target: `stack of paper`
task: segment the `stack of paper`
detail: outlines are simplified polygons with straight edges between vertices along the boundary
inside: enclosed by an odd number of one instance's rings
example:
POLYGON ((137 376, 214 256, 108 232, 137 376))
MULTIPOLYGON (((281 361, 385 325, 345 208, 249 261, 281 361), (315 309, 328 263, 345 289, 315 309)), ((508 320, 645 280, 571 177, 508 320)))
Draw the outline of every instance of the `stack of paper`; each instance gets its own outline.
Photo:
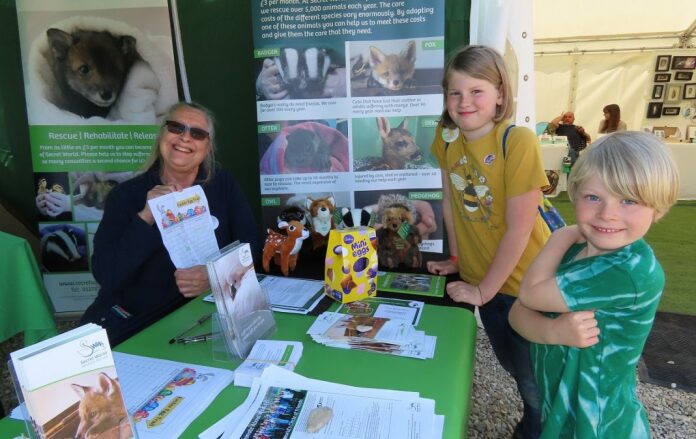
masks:
POLYGON ((430 399, 421 398, 417 392, 409 392, 355 387, 307 378, 275 366, 269 366, 260 377, 254 380, 247 399, 231 413, 200 435, 200 439, 222 438, 227 439, 262 437, 331 439, 397 439, 408 438, 441 439, 445 417, 434 413, 435 402, 430 399), (315 414, 320 411, 325 414, 324 423, 314 421, 315 414))
POLYGON ((234 370, 234 385, 239 386, 250 387, 254 378, 261 376, 263 370, 271 365, 275 365, 288 370, 294 370, 301 357, 303 349, 302 343, 298 342, 274 340, 257 340, 247 358, 234 370))
POLYGON ((406 321, 372 316, 350 315, 334 312, 325 312, 319 315, 307 332, 316 342, 329 346, 347 349, 358 349, 423 359, 432 358, 435 351, 436 337, 426 335, 424 331, 417 330, 413 325, 406 321))
POLYGON ((314 309, 324 296, 324 285, 322 281, 315 280, 285 277, 257 274, 261 286, 268 294, 271 304, 272 311, 291 313, 306 314, 310 312, 314 309))

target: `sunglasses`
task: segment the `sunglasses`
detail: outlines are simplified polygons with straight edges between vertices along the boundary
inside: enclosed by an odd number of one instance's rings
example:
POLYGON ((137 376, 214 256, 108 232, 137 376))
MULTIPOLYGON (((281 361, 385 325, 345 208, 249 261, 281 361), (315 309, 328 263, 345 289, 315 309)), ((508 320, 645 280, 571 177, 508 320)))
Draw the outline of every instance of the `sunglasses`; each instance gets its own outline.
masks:
POLYGON ((195 127, 192 127, 176 121, 167 120, 164 125, 170 133, 177 135, 181 135, 188 131, 192 139, 200 141, 209 138, 210 134, 209 132, 203 129, 195 127))

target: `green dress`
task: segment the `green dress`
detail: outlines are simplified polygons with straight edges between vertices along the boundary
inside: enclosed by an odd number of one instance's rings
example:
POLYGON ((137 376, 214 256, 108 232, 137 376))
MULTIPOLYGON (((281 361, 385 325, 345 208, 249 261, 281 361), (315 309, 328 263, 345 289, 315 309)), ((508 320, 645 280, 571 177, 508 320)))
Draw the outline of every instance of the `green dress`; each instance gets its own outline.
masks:
MULTIPOLYGON (((584 349, 557 345, 532 344, 531 351, 535 373, 542 397, 542 438, 648 438, 650 433, 645 411, 636 394, 636 366, 652 326, 664 285, 664 273, 649 245, 642 239, 613 252, 574 261, 572 260, 587 244, 576 244, 567 251, 557 271, 556 279, 565 301, 571 311, 594 310, 600 332, 598 344, 584 349)), ((554 317, 558 314, 547 314, 554 317)))

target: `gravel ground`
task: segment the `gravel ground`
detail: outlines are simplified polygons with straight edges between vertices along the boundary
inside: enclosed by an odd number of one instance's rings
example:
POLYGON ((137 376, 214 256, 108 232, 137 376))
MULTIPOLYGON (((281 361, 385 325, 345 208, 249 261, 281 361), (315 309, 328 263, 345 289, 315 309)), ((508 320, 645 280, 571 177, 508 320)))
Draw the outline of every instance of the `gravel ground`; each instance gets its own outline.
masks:
MULTIPOLYGON (((522 403, 516 392, 513 380, 502 368, 496 360, 484 331, 479 327, 477 338, 477 356, 473 382, 472 405, 469 423, 469 437, 473 439, 488 439, 509 438, 517 421, 521 416, 522 403)), ((647 410, 654 438, 677 439, 696 438, 696 394, 639 382, 638 393, 647 410)), ((10 352, 22 347, 22 337, 18 336, 0 344, 0 358, 4 359, 0 367, 0 400, 7 411, 17 403, 5 362, 10 352)), ((74 322, 65 322, 59 325, 59 330, 63 331, 74 326, 74 322)))
MULTIPOLYGON (((472 407, 469 423, 469 438, 475 439, 480 438, 491 439, 510 438, 514 427, 522 413, 522 403, 517 393, 513 380, 498 363, 483 329, 479 328, 477 339, 477 356, 473 382, 472 407)), ((653 437, 669 439, 696 438, 696 394, 639 382, 638 387, 638 394, 647 411, 653 437)))

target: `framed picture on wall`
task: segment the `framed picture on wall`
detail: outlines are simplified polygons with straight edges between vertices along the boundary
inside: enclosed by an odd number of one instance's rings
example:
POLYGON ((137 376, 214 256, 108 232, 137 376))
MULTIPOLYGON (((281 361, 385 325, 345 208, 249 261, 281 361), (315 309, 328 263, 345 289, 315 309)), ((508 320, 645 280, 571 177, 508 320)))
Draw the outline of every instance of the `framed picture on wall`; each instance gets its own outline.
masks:
POLYGON ((648 108, 646 118, 660 118, 662 113, 663 103, 661 102, 651 102, 648 104, 648 108))
POLYGON ((696 68, 696 56, 674 56, 672 59, 671 69, 676 70, 678 69, 683 70, 687 70, 691 69, 692 70, 696 68))
POLYGON ((670 67, 671 55, 658 55, 656 60, 655 71, 658 72, 662 72, 669 71, 670 67))
POLYGON ((662 84, 654 84, 652 92, 652 99, 662 99, 664 90, 664 85, 662 84))
POLYGON ((687 83, 689 84, 684 84, 684 87, 682 97, 684 99, 696 99, 696 83, 687 83))
POLYGON ((692 79, 693 73, 694 72, 681 71, 677 71, 679 72, 675 72, 675 80, 685 80, 687 81, 692 79))
POLYGON ((671 107, 663 107, 662 114, 664 116, 674 116, 679 115, 680 111, 680 107, 673 107, 669 106, 671 107))
POLYGON ((671 78, 671 73, 657 73, 659 74, 655 74, 654 81, 655 82, 669 82, 671 78))
POLYGON ((682 87, 680 84, 667 84, 666 87, 664 102, 669 103, 673 103, 681 101, 682 87))

